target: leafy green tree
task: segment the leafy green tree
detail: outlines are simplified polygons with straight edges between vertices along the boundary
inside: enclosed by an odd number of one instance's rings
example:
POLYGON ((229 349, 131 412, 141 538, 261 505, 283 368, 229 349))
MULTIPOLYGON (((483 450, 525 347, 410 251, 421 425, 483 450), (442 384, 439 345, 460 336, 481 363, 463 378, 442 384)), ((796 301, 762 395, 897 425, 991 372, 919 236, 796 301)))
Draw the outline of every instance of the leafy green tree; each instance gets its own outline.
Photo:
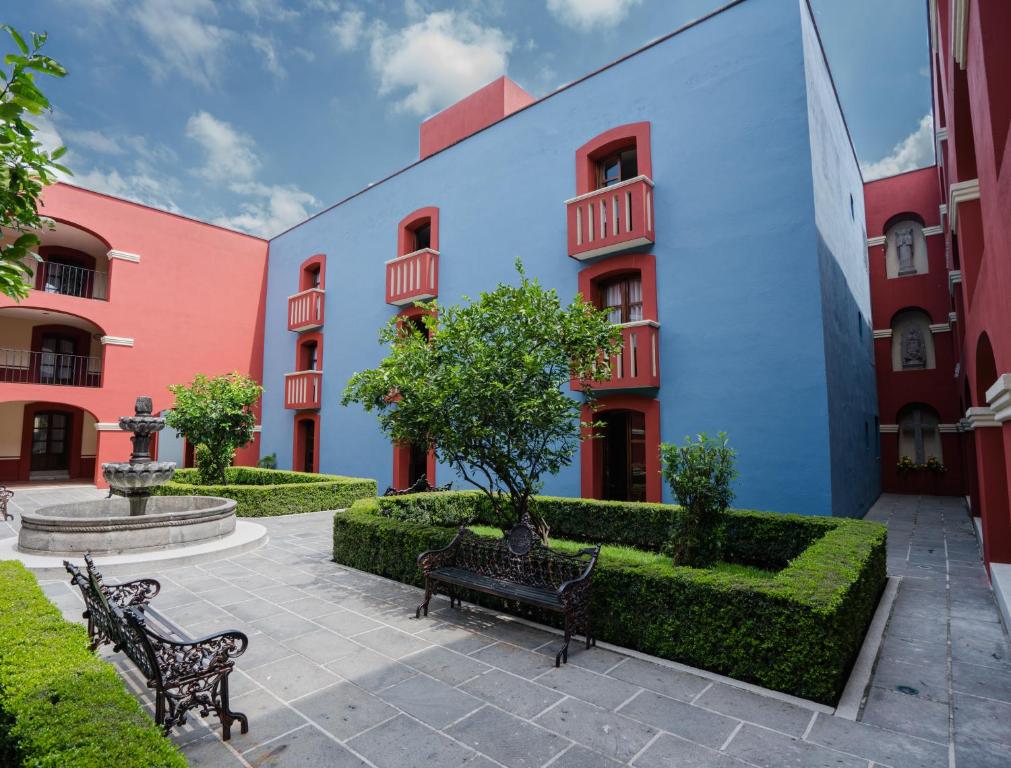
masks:
MULTIPOLYGON (((381 343, 390 344, 390 353, 376 368, 354 374, 344 392, 342 404, 357 403, 377 413, 382 430, 395 441, 431 446, 440 462, 453 466, 460 476, 487 495, 499 525, 505 530, 528 514, 545 542, 549 532, 547 524, 531 512, 529 499, 542 488, 542 480, 570 463, 580 440, 580 403, 566 393, 574 372, 583 380, 605 380, 611 374, 607 361, 618 349, 621 334, 604 313, 578 296, 566 307, 555 292, 526 277, 518 260, 519 285, 501 285, 464 306, 439 307, 435 302, 424 304, 423 329, 395 318, 380 332, 381 343)), ((592 392, 584 382, 584 396, 592 399, 592 392)))
POLYGON ((53 182, 55 170, 69 173, 68 169, 56 162, 65 152, 65 146, 48 153, 35 138, 36 127, 26 119, 26 115, 39 115, 51 109, 49 101, 34 83, 36 73, 60 78, 66 75, 65 67, 40 52, 47 39, 46 34, 31 33, 31 45, 10 25, 1 25, 16 46, 17 52, 7 54, 3 62, 10 68, 0 71, 2 89, 0 93, 0 227, 17 235, 13 241, 0 245, 0 293, 18 299, 25 298, 33 272, 26 262, 41 241, 34 232, 46 224, 38 212, 39 197, 44 186, 53 182))
POLYGON ((682 510, 673 523, 667 550, 677 564, 704 568, 717 561, 721 555, 723 534, 723 514, 733 501, 734 495, 731 484, 737 473, 734 464, 736 453, 729 447, 727 435, 721 431, 714 440, 704 433, 697 435, 696 441, 687 436, 684 445, 662 444, 663 474, 682 510))
POLYGON ((216 484, 225 482, 225 470, 232 462, 236 449, 243 447, 254 439, 255 415, 252 409, 261 396, 262 387, 254 381, 236 372, 211 378, 199 373, 190 385, 172 385, 168 388, 175 396, 175 404, 166 417, 166 424, 179 432, 195 447, 195 456, 200 482, 207 484, 216 484))

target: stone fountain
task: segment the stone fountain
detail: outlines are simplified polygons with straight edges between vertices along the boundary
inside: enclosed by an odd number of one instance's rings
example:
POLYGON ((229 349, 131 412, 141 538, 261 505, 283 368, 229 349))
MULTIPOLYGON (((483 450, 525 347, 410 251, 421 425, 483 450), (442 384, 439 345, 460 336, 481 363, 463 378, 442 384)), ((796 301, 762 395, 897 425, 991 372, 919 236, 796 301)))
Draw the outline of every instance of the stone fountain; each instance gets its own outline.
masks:
POLYGON ((151 461, 150 450, 152 435, 165 428, 164 418, 153 415, 151 397, 138 397, 134 415, 119 418, 120 429, 132 433, 133 450, 128 462, 102 464, 103 477, 118 495, 102 500, 52 505, 22 515, 17 549, 27 554, 70 555, 88 552, 96 555, 129 553, 168 549, 213 541, 230 535, 236 528, 235 500, 204 496, 151 496, 151 489, 170 480, 175 470, 175 463, 151 461))

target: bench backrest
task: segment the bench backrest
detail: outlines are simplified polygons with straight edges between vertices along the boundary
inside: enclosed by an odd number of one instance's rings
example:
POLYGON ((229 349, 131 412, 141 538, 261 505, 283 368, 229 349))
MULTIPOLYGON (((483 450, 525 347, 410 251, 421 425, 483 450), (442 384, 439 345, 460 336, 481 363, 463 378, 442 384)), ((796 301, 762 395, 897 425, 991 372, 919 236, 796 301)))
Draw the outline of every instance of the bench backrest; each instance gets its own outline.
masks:
POLYGON ((454 565, 479 574, 539 588, 557 589, 565 582, 579 578, 593 562, 594 555, 589 552, 571 555, 552 550, 538 543, 534 544, 526 554, 520 554, 513 552, 506 539, 491 539, 478 536, 465 529, 460 535, 454 565))

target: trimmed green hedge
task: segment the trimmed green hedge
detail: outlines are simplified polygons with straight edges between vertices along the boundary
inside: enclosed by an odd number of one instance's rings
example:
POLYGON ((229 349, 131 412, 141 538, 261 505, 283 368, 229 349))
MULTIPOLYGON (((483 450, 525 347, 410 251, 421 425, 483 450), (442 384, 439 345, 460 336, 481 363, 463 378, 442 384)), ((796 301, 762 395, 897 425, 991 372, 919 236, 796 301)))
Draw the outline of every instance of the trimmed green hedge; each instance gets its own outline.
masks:
POLYGON ((33 576, 18 562, 0 561, 0 765, 24 768, 186 768, 187 763, 131 695, 113 667, 90 652, 85 628, 65 621, 53 604, 46 598, 33 576))
MULTIPOLYGON (((616 547, 604 547, 593 581, 594 631, 599 639, 831 705, 841 693, 885 584, 886 527, 875 523, 748 511, 728 512, 728 551, 735 553, 733 560, 751 565, 778 564, 786 552, 795 551, 786 567, 763 578, 729 569, 704 570, 673 566, 670 560, 616 547), (769 545, 772 554, 759 551, 769 545)), ((445 546, 455 533, 452 528, 394 519, 398 506, 412 510, 442 503, 427 497, 361 500, 334 518, 334 559, 339 563, 419 586, 422 580, 415 559, 423 550, 445 546)), ((538 499, 556 537, 593 542, 613 540, 624 545, 637 536, 654 552, 661 544, 644 532, 667 530, 658 520, 678 512, 676 507, 562 499, 538 499), (597 535, 578 535, 578 531, 594 531, 597 535), (640 510, 646 520, 635 519, 640 510)), ((473 593, 467 599, 502 609, 502 602, 473 593)), ((557 617, 524 614, 542 621, 557 621, 557 617)))
MULTIPOLYGON (((549 523, 552 537, 625 545, 649 551, 659 551, 667 540, 673 518, 681 512, 676 505, 604 501, 576 498, 541 496, 531 500, 531 507, 549 523)), ((730 510, 725 515, 724 556, 730 561, 767 569, 780 569, 838 523, 833 519, 790 514, 770 513, 745 510, 730 510)), ((379 498, 378 514, 404 521, 451 526, 492 522, 488 498, 478 491, 426 493, 379 498)))
POLYGON ((239 517, 263 517, 348 508, 355 500, 377 496, 377 483, 373 480, 332 475, 294 472, 248 467, 229 467, 226 471, 227 485, 202 485, 197 482, 197 471, 193 469, 178 469, 171 481, 152 490, 157 495, 207 495, 233 499, 238 502, 236 512, 239 517))

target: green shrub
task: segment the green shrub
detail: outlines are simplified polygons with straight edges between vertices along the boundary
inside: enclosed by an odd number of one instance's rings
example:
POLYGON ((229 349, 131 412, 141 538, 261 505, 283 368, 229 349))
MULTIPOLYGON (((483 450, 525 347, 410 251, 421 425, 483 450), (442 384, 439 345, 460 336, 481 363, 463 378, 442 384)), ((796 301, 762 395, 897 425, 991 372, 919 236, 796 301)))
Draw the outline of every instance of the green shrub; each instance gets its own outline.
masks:
POLYGON ((29 768, 186 768, 187 763, 141 708, 111 665, 89 652, 85 628, 65 621, 53 604, 49 602, 30 573, 19 562, 0 562, 0 766, 29 768))
MULTIPOLYGON (((659 552, 665 546, 672 524, 682 510, 674 505, 604 501, 576 498, 538 496, 531 499, 531 505, 550 526, 553 537, 593 542, 605 542, 659 552)), ((817 539, 838 525, 838 521, 830 518, 729 509, 724 515, 724 560, 769 570, 782 568, 817 539)), ((489 512, 485 496, 476 490, 404 495, 379 499, 378 513, 399 520, 436 524, 457 525, 475 522, 494 525, 494 516, 489 512)))
MULTIPOLYGON (((728 511, 726 554, 744 555, 752 565, 768 562, 779 568, 785 555, 792 559, 784 569, 764 575, 741 567, 698 569, 673 565, 668 558, 611 546, 604 547, 593 581, 594 635, 606 641, 831 705, 842 691, 885 582, 885 527, 874 523, 747 511, 728 511), (754 551, 764 543, 773 549, 763 557, 754 551)), ((420 587, 422 577, 415 560, 420 552, 448 544, 455 532, 451 528, 400 521, 379 512, 402 508, 461 503, 430 498, 404 497, 360 501, 334 517, 334 561, 420 587)), ((573 529, 624 530, 629 536, 655 534, 650 551, 657 552, 678 509, 670 506, 539 498, 535 500, 553 528, 553 546, 564 549, 586 542, 608 541, 608 537, 573 535, 573 529), (622 522, 633 522, 638 511, 644 512, 645 525, 622 528, 622 522)), ((479 594, 469 594, 468 600, 517 613, 517 608, 479 594)), ((538 621, 557 622, 557 617, 522 611, 538 621)))
POLYGON ((723 514, 735 498, 730 484, 737 474, 734 465, 735 452, 729 447, 726 434, 721 432, 714 441, 704 433, 698 435, 696 441, 687 436, 684 445, 662 444, 661 449, 663 474, 683 512, 674 518, 665 551, 669 552, 676 564, 704 567, 720 560, 723 538, 723 514))
POLYGON ((258 468, 269 469, 277 469, 277 460, 276 453, 272 453, 262 457, 258 460, 257 465, 258 468))
POLYGON ((348 508, 356 500, 375 496, 378 489, 374 480, 333 475, 293 472, 247 467, 230 467, 225 470, 226 485, 204 485, 199 483, 198 469, 178 469, 171 481, 152 490, 157 495, 207 495, 233 499, 238 502, 236 511, 239 517, 263 517, 348 508))

